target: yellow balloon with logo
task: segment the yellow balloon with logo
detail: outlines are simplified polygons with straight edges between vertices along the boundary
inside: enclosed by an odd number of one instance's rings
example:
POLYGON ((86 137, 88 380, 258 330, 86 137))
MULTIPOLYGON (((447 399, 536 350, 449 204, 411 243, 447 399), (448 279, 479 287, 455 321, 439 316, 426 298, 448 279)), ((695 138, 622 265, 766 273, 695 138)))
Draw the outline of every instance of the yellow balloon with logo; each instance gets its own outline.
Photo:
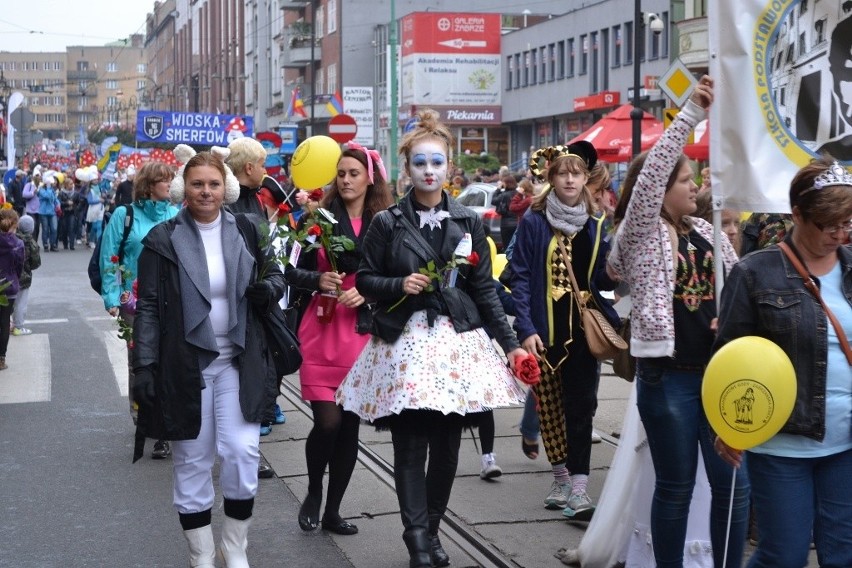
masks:
POLYGON ((796 381, 795 370, 787 354, 775 343, 765 338, 754 336, 744 336, 727 343, 714 354, 705 371, 702 384, 702 401, 705 413, 712 428, 727 445, 740 450, 752 448, 772 438, 784 426, 792 411, 796 396, 796 381))
POLYGON ((290 171, 294 185, 299 188, 309 190, 323 187, 335 178, 337 174, 337 164, 341 155, 340 145, 328 136, 319 135, 306 138, 296 149, 291 160, 290 171))

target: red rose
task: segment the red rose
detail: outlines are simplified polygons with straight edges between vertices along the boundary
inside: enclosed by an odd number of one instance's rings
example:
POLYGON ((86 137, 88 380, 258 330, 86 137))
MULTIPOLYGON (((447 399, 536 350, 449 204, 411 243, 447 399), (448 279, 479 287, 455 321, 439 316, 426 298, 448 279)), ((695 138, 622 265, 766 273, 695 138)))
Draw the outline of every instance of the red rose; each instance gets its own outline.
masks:
POLYGON ((308 196, 310 201, 319 201, 323 198, 324 194, 323 190, 321 189, 316 189, 312 191, 311 191, 308 196))
POLYGON ((466 259, 468 263, 474 267, 478 265, 480 259, 478 253, 474 250, 466 259))
POLYGON ((110 258, 111 263, 118 264, 120 259, 117 255, 112 255, 110 258))
POLYGON ((322 229, 320 225, 316 224, 310 227, 306 233, 310 236, 320 236, 322 233, 322 229))
POLYGON ((286 203, 282 203, 278 205, 277 211, 279 216, 285 216, 289 214, 290 212, 290 206, 286 203))
POLYGON ((525 384, 530 385, 535 385, 540 382, 541 372, 537 360, 534 355, 528 354, 525 356, 517 356, 515 359, 515 374, 518 379, 525 384))

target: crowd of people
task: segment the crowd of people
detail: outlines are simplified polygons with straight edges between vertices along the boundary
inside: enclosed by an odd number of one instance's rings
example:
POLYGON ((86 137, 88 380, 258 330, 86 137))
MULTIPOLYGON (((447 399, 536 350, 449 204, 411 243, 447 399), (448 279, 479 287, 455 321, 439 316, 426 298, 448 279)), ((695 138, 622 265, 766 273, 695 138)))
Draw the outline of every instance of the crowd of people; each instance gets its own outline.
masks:
POLYGON ((322 190, 288 193, 264 175, 265 150, 251 138, 199 153, 186 147, 179 171, 156 161, 124 174, 112 187, 82 173, 36 169, 17 172, 0 213, 0 275, 8 284, 0 311, 0 370, 5 369, 9 335, 23 335, 31 276, 44 252, 100 242, 101 294, 106 311, 120 320, 128 340, 130 410, 137 427, 134 460, 142 456, 145 438, 155 439, 153 458, 173 457, 173 502, 190 551, 190 566, 213 567, 217 551, 212 529, 213 467, 217 457, 225 515, 218 548, 228 567, 248 567, 247 545, 259 476, 264 476, 258 438, 285 419, 275 401, 280 389, 264 319, 275 302, 288 311, 302 347, 301 392, 315 418, 304 448, 309 487, 296 517, 301 530, 356 535, 359 528, 339 515, 356 461, 361 423, 390 432, 403 539, 411 567, 450 566, 439 532, 456 476, 463 427, 481 427, 484 480, 500 474, 493 452, 494 408, 526 404, 520 445, 529 459, 538 458, 540 436, 553 478, 542 504, 570 520, 591 522, 580 547, 556 552, 565 564, 682 567, 691 542, 708 543, 702 565, 741 567, 751 518, 757 547, 749 568, 803 566, 813 542, 821 566, 852 567, 852 351, 846 338, 852 331, 852 251, 852 173, 826 155, 801 168, 789 185, 791 215, 754 214, 743 224, 739 211, 721 211, 722 234, 713 232, 709 169, 697 174, 682 151, 689 135, 713 103, 713 80, 705 76, 659 142, 633 160, 615 197, 609 172, 589 142, 554 146, 536 151, 529 173, 476 172, 477 178, 497 183, 494 200, 508 264, 499 283, 493 275, 494 254, 481 218, 452 198, 468 179, 450 163, 454 137, 435 112, 423 109, 400 145, 405 180, 393 185, 378 153, 353 143, 343 147, 333 180, 322 190), (797 374, 795 410, 776 436, 746 451, 732 448, 715 433, 700 401, 704 370, 718 349, 737 338, 756 335, 772 340, 790 357, 797 374), (630 294, 630 352, 637 364, 625 425, 634 444, 620 445, 600 497, 588 490, 601 364, 590 349, 581 309, 593 303, 616 330, 622 322, 612 303, 630 294), (628 534, 643 525, 654 551, 644 560, 632 559, 628 534), (521 369, 532 356, 541 376, 526 389, 521 369), (715 271, 725 271, 726 286, 717 290, 715 271))

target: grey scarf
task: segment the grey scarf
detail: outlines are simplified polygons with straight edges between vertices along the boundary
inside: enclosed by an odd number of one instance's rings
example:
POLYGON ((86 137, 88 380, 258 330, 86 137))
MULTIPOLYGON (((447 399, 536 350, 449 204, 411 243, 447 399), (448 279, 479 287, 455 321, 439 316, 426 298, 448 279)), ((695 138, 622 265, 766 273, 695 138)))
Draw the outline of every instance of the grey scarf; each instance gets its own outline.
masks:
POLYGON ((581 199, 579 203, 575 206, 569 206, 563 203, 555 194, 555 190, 551 189, 548 194, 546 200, 545 214, 550 225, 566 235, 572 235, 577 233, 582 229, 589 218, 585 201, 581 199))

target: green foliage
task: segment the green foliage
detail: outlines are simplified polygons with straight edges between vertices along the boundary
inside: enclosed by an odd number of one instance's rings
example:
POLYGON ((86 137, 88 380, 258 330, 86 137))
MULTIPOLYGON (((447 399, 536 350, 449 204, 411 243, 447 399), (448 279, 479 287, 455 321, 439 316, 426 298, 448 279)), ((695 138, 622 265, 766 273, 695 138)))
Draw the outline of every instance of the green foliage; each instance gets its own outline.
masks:
POLYGON ((497 157, 487 154, 460 154, 454 157, 454 163, 465 171, 466 174, 469 178, 477 168, 482 168, 496 173, 500 167, 500 162, 497 157))

